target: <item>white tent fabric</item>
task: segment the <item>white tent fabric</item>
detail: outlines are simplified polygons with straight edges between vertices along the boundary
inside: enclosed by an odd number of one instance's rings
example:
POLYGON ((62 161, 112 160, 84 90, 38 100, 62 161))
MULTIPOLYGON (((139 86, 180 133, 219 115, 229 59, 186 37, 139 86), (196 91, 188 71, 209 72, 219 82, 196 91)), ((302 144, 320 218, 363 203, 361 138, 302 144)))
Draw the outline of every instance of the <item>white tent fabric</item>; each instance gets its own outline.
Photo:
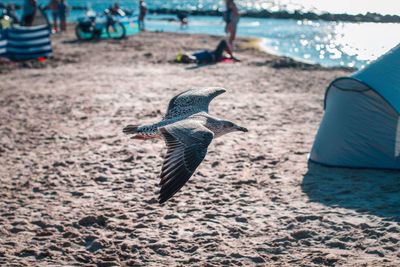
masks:
POLYGON ((310 154, 310 161, 332 166, 341 167, 368 168, 400 169, 400 49, 399 45, 370 65, 349 77, 340 78, 335 80, 328 86, 325 98, 325 111, 310 154))

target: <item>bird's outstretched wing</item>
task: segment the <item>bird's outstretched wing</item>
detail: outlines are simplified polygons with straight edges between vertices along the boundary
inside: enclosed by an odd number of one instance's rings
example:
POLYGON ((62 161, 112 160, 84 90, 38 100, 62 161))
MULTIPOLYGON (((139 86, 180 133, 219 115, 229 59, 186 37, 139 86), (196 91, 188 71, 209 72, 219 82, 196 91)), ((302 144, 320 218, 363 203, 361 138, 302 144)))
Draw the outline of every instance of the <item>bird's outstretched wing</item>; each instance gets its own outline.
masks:
POLYGON ((218 87, 206 87, 204 88, 197 88, 186 91, 177 95, 170 100, 166 114, 164 117, 164 120, 183 116, 189 116, 199 112, 208 112, 208 107, 213 98, 227 91, 226 89, 218 87))
POLYGON ((189 179, 205 157, 207 152, 207 149, 213 138, 214 134, 199 122, 188 119, 174 123, 159 129, 166 143, 168 149, 164 161, 161 173, 159 202, 163 203, 172 197, 175 193, 179 191, 182 187, 189 179))

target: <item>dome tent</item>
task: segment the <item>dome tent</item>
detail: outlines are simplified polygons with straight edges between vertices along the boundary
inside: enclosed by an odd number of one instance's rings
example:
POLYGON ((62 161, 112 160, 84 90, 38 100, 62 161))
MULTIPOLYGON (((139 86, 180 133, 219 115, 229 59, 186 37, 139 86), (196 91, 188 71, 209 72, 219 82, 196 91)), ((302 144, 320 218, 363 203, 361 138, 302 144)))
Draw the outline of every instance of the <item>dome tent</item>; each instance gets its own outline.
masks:
POLYGON ((310 161, 337 167, 400 169, 400 45, 399 45, 363 69, 348 77, 337 78, 328 87, 325 95, 324 114, 309 157, 310 161))

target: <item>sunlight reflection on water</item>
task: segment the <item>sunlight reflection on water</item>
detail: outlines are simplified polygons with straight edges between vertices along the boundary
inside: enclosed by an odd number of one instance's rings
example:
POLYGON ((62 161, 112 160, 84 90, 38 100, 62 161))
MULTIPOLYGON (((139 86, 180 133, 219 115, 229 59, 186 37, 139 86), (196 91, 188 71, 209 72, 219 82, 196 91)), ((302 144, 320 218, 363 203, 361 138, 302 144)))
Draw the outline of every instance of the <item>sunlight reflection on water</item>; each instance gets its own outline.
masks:
POLYGON ((349 23, 300 21, 295 22, 293 21, 279 26, 269 25, 270 31, 265 33, 263 45, 266 50, 283 55, 290 56, 300 59, 329 66, 344 66, 360 68, 397 45, 400 40, 400 24, 366 23, 349 23))

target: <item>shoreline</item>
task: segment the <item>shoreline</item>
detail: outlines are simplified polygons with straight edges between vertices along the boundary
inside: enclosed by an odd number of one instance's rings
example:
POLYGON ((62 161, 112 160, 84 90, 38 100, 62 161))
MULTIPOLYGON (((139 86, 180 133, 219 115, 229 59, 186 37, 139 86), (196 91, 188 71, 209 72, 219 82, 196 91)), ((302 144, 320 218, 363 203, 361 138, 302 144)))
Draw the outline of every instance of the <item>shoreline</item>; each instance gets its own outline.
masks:
MULTIPOLYGON (((308 62, 299 58, 285 56, 274 53, 262 45, 263 38, 255 37, 241 37, 237 36, 237 50, 242 51, 244 50, 249 51, 253 51, 255 57, 260 59, 264 58, 268 59, 263 63, 277 69, 284 68, 290 68, 302 70, 308 69, 321 70, 340 70, 350 72, 358 71, 356 68, 341 66, 325 66, 318 63, 314 63, 308 62)), ((9 72, 10 71, 21 68, 45 68, 49 66, 58 66, 64 62, 68 63, 75 63, 75 59, 68 57, 65 60, 64 55, 57 54, 57 50, 56 48, 53 54, 46 62, 39 62, 36 60, 19 61, 14 62, 5 60, 7 61, 0 62, 0 74, 9 72)), ((157 34, 175 35, 179 36, 203 38, 211 38, 217 40, 221 39, 223 36, 208 34, 195 34, 175 32, 148 32, 146 33, 158 35, 157 34)), ((93 42, 119 42, 115 40, 105 39, 103 40, 91 41, 93 42)), ((119 41, 122 41, 137 37, 140 34, 130 35, 126 38, 119 41)), ((76 23, 68 23, 69 32, 75 27, 76 23)), ((51 35, 58 40, 63 37, 62 34, 51 35)), ((76 41, 80 44, 83 45, 91 42, 80 41, 82 42, 76 41)), ((175 57, 172 56, 168 61, 172 61, 175 57)), ((197 50, 193 50, 192 52, 203 50, 200 48, 197 50)), ((59 45, 56 41, 56 46, 60 46, 59 45)), ((212 48, 205 48, 207 49, 213 49, 212 48)))
MULTIPOLYGON (((287 56, 306 63, 319 64, 326 66, 346 66, 358 68, 362 68, 377 57, 375 55, 380 55, 391 48, 396 41, 394 37, 387 36, 386 32, 394 32, 390 29, 398 29, 400 24, 392 24, 366 23, 358 25, 354 23, 343 24, 335 24, 324 22, 301 21, 295 20, 253 19, 244 17, 241 21, 238 30, 238 36, 265 38, 266 42, 262 44, 267 52, 279 55, 287 56), (382 35, 382 38, 378 38, 375 46, 364 42, 358 45, 353 41, 350 32, 358 29, 362 38, 366 38, 371 34, 382 35), (337 38, 339 41, 332 46, 330 38, 337 38), (305 35, 311 40, 309 42, 302 40, 305 35), (281 32, 275 32, 274 28, 281 29, 281 32), (325 34, 321 33, 322 28, 327 30, 325 34), (265 30, 267 26, 272 30, 265 30), (296 36, 304 36, 300 38, 296 38, 296 36), (296 31, 292 33, 292 28, 296 31), (360 57, 358 52, 352 51, 360 51, 360 57)), ((148 16, 148 23, 150 30, 172 32, 187 32, 211 34, 219 34, 223 35, 223 23, 220 17, 202 17, 200 16, 192 18, 193 24, 186 28, 179 27, 179 23, 177 19, 171 15, 161 15, 157 16, 148 16)), ((69 17, 71 22, 76 21, 82 14, 75 12, 69 17)), ((135 17, 132 17, 129 20, 135 24, 135 17)), ((133 33, 137 29, 132 27, 133 33)))
MULTIPOLYGON (((263 39, 263 38, 254 37, 254 39, 258 39, 257 42, 258 48, 261 52, 281 58, 282 62, 286 61, 288 65, 302 66, 302 68, 309 68, 339 70, 343 70, 347 71, 354 72, 358 70, 359 69, 354 67, 340 66, 328 66, 317 63, 311 62, 301 58, 293 56, 287 56, 274 52, 274 50, 262 44, 264 40, 263 39)), ((250 40, 252 39, 250 36, 250 40)))

